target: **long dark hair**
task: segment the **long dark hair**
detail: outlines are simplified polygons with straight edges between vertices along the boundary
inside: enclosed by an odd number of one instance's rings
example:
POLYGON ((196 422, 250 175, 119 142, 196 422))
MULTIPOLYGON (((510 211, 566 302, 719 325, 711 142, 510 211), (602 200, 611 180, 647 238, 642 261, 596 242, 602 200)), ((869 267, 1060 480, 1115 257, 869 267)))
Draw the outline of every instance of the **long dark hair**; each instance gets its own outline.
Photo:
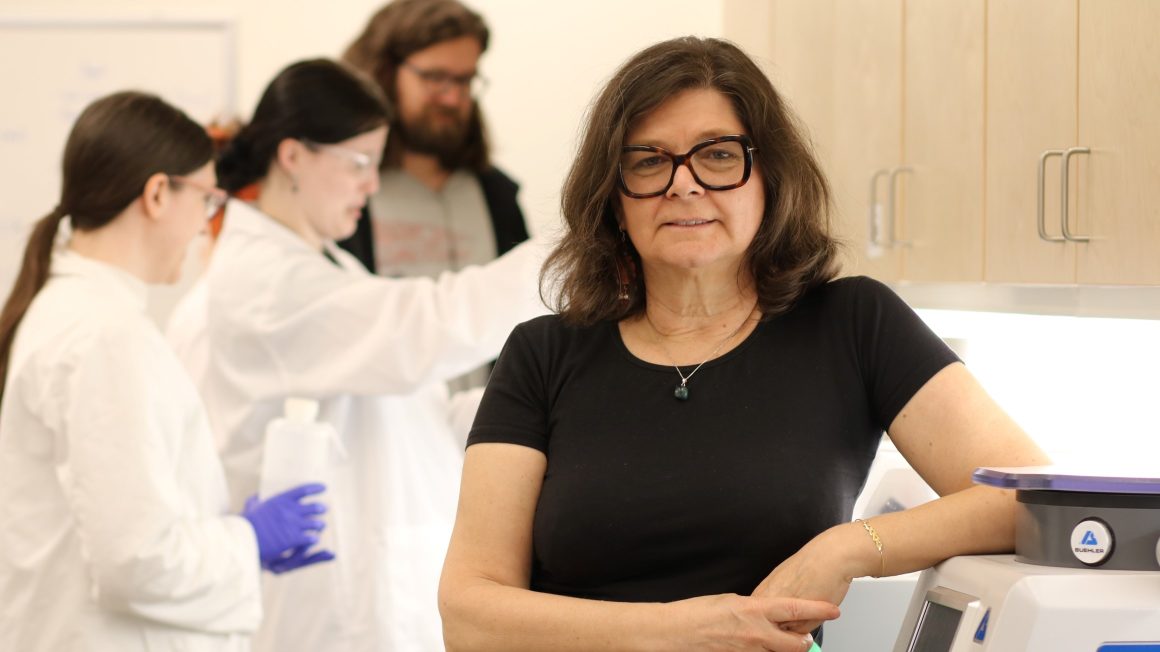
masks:
POLYGON ((564 185, 561 201, 566 233, 545 264, 541 280, 542 294, 558 280, 547 301, 567 320, 584 325, 642 314, 646 304, 642 277, 629 275, 628 301, 619 300, 622 269, 640 269, 639 255, 629 247, 627 263, 613 204, 621 198, 617 187, 617 168, 627 132, 635 122, 683 90, 714 89, 726 96, 756 147, 754 157, 766 198, 763 218, 743 264, 755 281, 759 307, 765 319, 786 311, 809 289, 838 275, 838 245, 829 228, 831 202, 828 184, 793 114, 755 63, 735 45, 720 39, 681 37, 648 47, 622 65, 589 108, 588 119, 577 154, 564 185))
POLYGON ((20 271, 0 315, 0 400, 5 389, 12 347, 17 329, 33 300, 48 280, 52 252, 60 221, 67 215, 75 231, 92 231, 107 225, 141 195, 148 179, 155 174, 186 175, 212 161, 213 151, 211 141, 204 129, 182 112, 155 96, 138 92, 120 92, 96 100, 83 111, 72 128, 63 153, 60 201, 51 212, 36 222, 26 246, 20 271))
MULTIPOLYGON (((343 56, 343 60, 372 77, 391 102, 397 103, 396 79, 400 65, 413 53, 445 41, 467 36, 478 40, 482 53, 487 50, 490 36, 489 29, 481 16, 456 0, 394 0, 384 6, 370 18, 363 31, 348 47, 343 56)), ((488 137, 478 102, 474 100, 466 137, 456 160, 440 161, 448 169, 466 169, 482 173, 490 167, 488 137)), ((402 155, 401 130, 391 129, 383 159, 383 168, 400 167, 402 155)))
POLYGON ((224 149, 217 162, 217 174, 221 187, 233 193, 265 177, 276 155, 278 146, 284 139, 305 139, 324 144, 337 143, 389 124, 390 112, 380 91, 371 81, 350 68, 329 59, 313 59, 294 63, 282 70, 269 84, 262 95, 251 119, 224 149))

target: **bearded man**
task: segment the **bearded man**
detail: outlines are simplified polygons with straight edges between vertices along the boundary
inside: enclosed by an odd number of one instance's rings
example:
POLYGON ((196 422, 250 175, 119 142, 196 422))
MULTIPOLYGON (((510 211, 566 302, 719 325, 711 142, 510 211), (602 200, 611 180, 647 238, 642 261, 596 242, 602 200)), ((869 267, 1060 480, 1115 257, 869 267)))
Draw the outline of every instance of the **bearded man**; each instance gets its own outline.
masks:
MULTIPOLYGON (((488 47, 489 29, 481 16, 456 0, 394 0, 376 12, 342 58, 375 80, 396 108, 383 159, 379 191, 371 197, 354 236, 340 244, 378 274, 389 276, 438 276, 440 272, 488 262, 528 238, 528 230, 517 198, 518 184, 491 163, 484 122, 478 100, 488 83, 478 72, 479 59, 488 47)), ((481 386, 488 375, 485 367, 451 383, 451 391, 481 386)))

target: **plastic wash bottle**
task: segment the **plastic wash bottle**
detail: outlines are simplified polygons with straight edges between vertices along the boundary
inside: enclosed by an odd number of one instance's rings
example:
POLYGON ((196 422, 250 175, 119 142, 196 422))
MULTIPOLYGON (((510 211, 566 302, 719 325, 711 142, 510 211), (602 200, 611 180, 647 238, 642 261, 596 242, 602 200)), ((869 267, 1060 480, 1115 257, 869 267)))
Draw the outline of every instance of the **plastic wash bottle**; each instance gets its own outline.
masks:
MULTIPOLYGON (((337 432, 330 424, 318 421, 319 404, 317 400, 291 397, 284 401, 284 416, 270 420, 265 433, 259 489, 259 497, 263 500, 298 485, 317 482, 332 487, 333 471, 337 456, 344 454, 337 432)), ((328 527, 321 532, 319 547, 333 550, 333 534, 328 527)), ((329 492, 321 496, 325 503, 329 492)))

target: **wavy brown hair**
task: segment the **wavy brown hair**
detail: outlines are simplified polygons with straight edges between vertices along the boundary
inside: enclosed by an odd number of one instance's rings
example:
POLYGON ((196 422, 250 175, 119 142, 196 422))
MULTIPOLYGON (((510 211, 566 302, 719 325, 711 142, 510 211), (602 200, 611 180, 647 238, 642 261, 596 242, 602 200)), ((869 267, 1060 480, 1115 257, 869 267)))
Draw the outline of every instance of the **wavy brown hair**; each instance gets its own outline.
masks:
MULTIPOLYGON (((486 52, 490 36, 489 29, 480 15, 455 0, 395 0, 384 6, 370 18, 363 31, 348 47, 342 57, 343 61, 369 75, 380 87, 390 102, 397 104, 396 79, 400 65, 412 54, 442 42, 466 36, 474 37, 480 43, 481 53, 486 52)), ((450 169, 466 168, 480 173, 490 167, 488 138, 478 102, 474 98, 466 138, 457 160, 442 162, 450 169)), ((400 119, 397 113, 392 123, 383 160, 383 168, 397 168, 401 163, 403 145, 396 127, 400 119)))
POLYGON ((638 315, 646 309, 642 275, 631 275, 627 300, 620 300, 620 268, 640 268, 639 254, 627 247, 633 263, 626 267, 614 202, 623 200, 617 185, 618 167, 627 132, 639 120, 682 91, 713 88, 730 99, 737 116, 755 145, 754 160, 766 197, 763 219, 746 255, 742 272, 751 274, 758 297, 757 304, 765 320, 790 309, 807 290, 833 279, 839 271, 837 240, 830 234, 831 197, 828 184, 794 115, 756 64, 735 45, 721 39, 680 37, 645 48, 620 67, 589 108, 578 151, 565 182, 561 202, 565 227, 562 239, 546 261, 541 276, 541 294, 569 322, 586 325, 638 315))

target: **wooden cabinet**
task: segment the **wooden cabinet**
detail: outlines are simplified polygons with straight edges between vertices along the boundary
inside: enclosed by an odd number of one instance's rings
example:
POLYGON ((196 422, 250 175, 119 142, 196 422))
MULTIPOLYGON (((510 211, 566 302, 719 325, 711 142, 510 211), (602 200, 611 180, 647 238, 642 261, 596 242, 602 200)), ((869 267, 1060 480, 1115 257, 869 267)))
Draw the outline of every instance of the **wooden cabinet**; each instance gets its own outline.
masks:
MULTIPOLYGON (((757 46, 752 23, 742 45, 765 48, 771 75, 811 128, 835 191, 839 231, 856 257, 847 270, 889 280, 928 282, 958 281, 1045 284, 1160 284, 1160 105, 1160 1, 1144 0, 778 0, 765 6, 767 43, 757 46), (1090 150, 1069 155, 1068 232, 1091 239, 1062 239, 1062 152, 1076 147, 1090 150), (873 230, 880 242, 869 242, 873 230)), ((729 15, 744 8, 730 0, 726 1, 726 37, 731 37, 729 15)))
POLYGON ((857 0, 840 2, 834 13, 834 73, 832 80, 834 111, 830 122, 816 128, 829 130, 833 137, 826 168, 833 189, 837 230, 847 245, 848 261, 845 272, 869 275, 884 280, 893 280, 902 277, 903 248, 889 245, 903 226, 891 218, 889 199, 891 172, 902 167, 902 3, 898 0, 857 0))
POLYGON ((983 276, 984 37, 985 0, 959 0, 939 2, 908 0, 904 6, 903 161, 910 170, 903 178, 902 238, 906 243, 903 249, 903 278, 930 281, 981 281, 983 276))
POLYGON ((1053 153, 1043 162, 1042 209, 1039 205, 1039 167, 1041 155, 1074 146, 1076 121, 1076 3, 1056 0, 989 0, 987 31, 988 44, 986 170, 986 280, 1002 282, 1074 283, 1076 244, 1062 239, 1060 198, 1059 155, 1053 153))
POLYGON ((1160 162, 1160 48, 1153 37, 1160 24, 1160 5, 1150 0, 989 0, 988 51, 987 258, 986 280, 1006 282, 1108 284, 1160 284, 1160 186, 1156 182, 1160 162), (1062 238, 1062 152, 1072 148, 1088 149, 1069 158, 1068 232, 1077 236, 1073 242, 1062 238), (1037 217, 1042 200, 1043 228, 1037 217), (1041 183, 1038 170, 1046 154, 1041 183))
POLYGON ((1160 43, 1156 36, 1160 28, 1160 4, 1154 0, 1080 0, 1078 21, 1078 145, 1090 148, 1091 153, 1078 159, 1075 231, 1092 236, 1089 242, 1076 245, 1077 266, 1076 281, 1082 284, 1160 284, 1160 43))
POLYGON ((726 2, 726 36, 769 58, 767 69, 776 86, 790 101, 809 130, 834 190, 836 229, 847 246, 846 271, 883 279, 982 280, 983 33, 984 0, 929 2, 909 0, 776 0, 765 5, 766 42, 742 16, 753 16, 757 8, 750 2, 726 2))

